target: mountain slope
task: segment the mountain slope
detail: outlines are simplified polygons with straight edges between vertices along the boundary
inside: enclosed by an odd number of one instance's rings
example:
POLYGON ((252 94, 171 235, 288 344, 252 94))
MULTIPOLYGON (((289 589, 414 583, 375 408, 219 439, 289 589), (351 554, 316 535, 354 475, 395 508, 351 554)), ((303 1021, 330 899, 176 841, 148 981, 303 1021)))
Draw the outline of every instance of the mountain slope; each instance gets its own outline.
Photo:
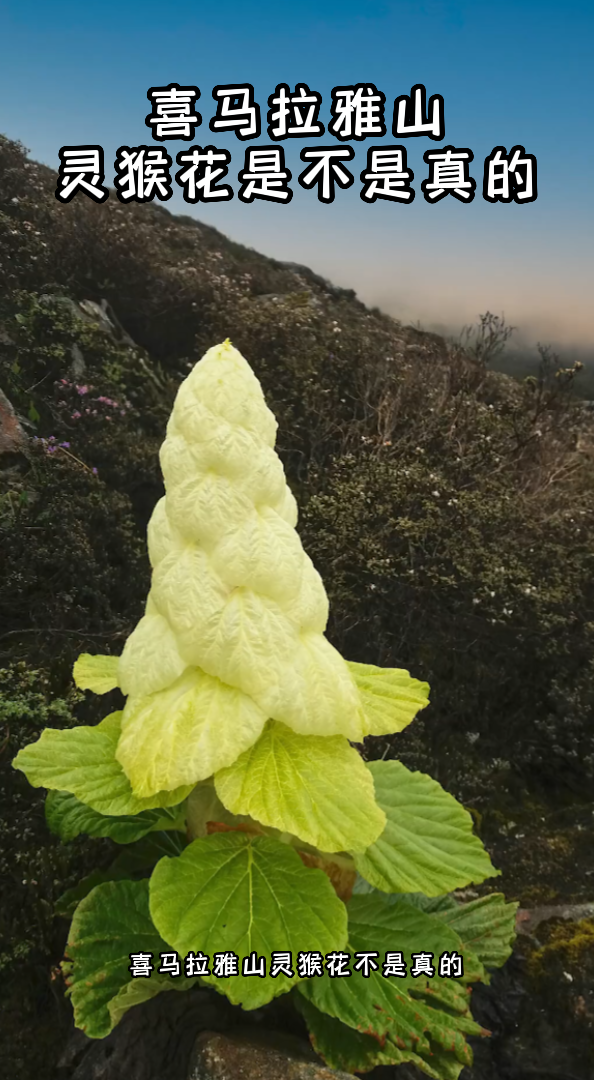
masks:
MULTIPOLYGON (((141 613, 150 580, 144 530, 162 486, 157 454, 178 384, 205 349, 229 336, 253 366, 279 422, 279 450, 299 505, 302 542, 324 578, 331 604, 330 637, 348 659, 404 667, 431 684, 431 706, 407 732, 390 740, 369 740, 364 752, 371 757, 395 754, 431 773, 472 806, 496 852, 500 847, 511 891, 518 895, 534 881, 534 854, 506 848, 507 821, 585 803, 592 773, 594 503, 591 416, 572 401, 572 374, 547 371, 525 385, 495 373, 463 350, 365 307, 352 292, 336 288, 306 268, 277 262, 234 243, 211 227, 156 206, 122 206, 112 197, 100 207, 83 198, 61 207, 54 197, 56 176, 27 158, 21 146, 0 138, 0 390, 0 549, 0 720, 6 733, 5 762, 44 725, 92 722, 118 701, 116 691, 98 706, 71 691, 71 665, 81 651, 118 653, 141 613)), ((26 1012, 36 1007, 31 974, 59 958, 63 942, 49 906, 86 860, 100 858, 104 841, 68 853, 48 841, 37 795, 7 768, 0 829, 9 901, 2 910, 3 956, 26 1012)), ((584 886, 576 860, 577 833, 541 855, 554 889, 575 898, 584 886)), ((18 1078, 33 1074, 26 1035, 10 1056, 18 1078)), ((6 1033, 15 1026, 13 1007, 6 1012, 6 1033)))

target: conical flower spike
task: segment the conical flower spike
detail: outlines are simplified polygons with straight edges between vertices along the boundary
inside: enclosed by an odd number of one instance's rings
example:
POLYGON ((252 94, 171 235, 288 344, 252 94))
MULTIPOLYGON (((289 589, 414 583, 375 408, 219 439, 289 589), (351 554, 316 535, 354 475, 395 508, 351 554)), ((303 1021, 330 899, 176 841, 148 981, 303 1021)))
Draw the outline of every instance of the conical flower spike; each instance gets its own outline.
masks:
POLYGON ((260 384, 242 355, 227 342, 208 351, 179 388, 160 457, 167 493, 156 506, 147 531, 153 576, 145 614, 127 641, 119 664, 118 681, 127 698, 117 756, 136 791, 151 791, 197 781, 230 764, 258 738, 268 717, 302 734, 341 735, 360 742, 366 733, 359 690, 346 663, 324 636, 329 611, 324 585, 296 534, 297 509, 274 446, 277 424, 266 404, 260 384), (145 767, 150 745, 152 764, 145 767))

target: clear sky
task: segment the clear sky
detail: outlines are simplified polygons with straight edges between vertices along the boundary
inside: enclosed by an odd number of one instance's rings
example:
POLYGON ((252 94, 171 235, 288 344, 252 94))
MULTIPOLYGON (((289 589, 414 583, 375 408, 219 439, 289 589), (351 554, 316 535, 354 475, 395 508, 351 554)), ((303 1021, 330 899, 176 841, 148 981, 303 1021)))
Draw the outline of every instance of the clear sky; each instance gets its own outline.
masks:
MULTIPOLYGON (((219 3, 104 0, 100 5, 62 0, 61 4, 0 0, 0 131, 25 143, 34 158, 57 169, 60 146, 93 143, 105 147, 106 183, 113 184, 115 150, 121 145, 164 145, 173 158, 188 143, 154 143, 144 120, 150 110, 147 88, 175 83, 200 87, 203 122, 193 141, 228 148, 233 153, 228 179, 236 191, 246 145, 233 134, 214 135, 207 126, 216 109, 210 92, 217 83, 252 82, 263 115, 263 144, 269 144, 266 128, 267 99, 278 83, 303 83, 324 95, 320 119, 328 125, 331 87, 370 81, 385 94, 388 137, 355 143, 355 184, 326 206, 298 185, 299 151, 318 139, 284 142, 295 196, 289 206, 259 201, 187 206, 176 184, 168 208, 209 222, 234 239, 282 260, 301 262, 403 320, 455 329, 489 309, 521 328, 529 340, 594 346, 594 116, 594 0, 499 0, 428 0, 420 2, 358 0, 295 0, 285 3, 228 0, 219 3), (532 204, 490 204, 482 199, 483 160, 498 144, 510 149, 517 143, 537 157, 539 198, 532 204), (417 195, 412 205, 361 202, 359 174, 365 166, 368 145, 404 143, 417 195), (450 195, 433 206, 426 203, 419 185, 429 174, 422 153, 448 144, 473 150, 477 193, 471 205, 461 204, 450 195), (419 83, 445 100, 445 140, 393 138, 390 130, 393 101, 419 83)), ((321 145, 340 145, 326 134, 321 145)))

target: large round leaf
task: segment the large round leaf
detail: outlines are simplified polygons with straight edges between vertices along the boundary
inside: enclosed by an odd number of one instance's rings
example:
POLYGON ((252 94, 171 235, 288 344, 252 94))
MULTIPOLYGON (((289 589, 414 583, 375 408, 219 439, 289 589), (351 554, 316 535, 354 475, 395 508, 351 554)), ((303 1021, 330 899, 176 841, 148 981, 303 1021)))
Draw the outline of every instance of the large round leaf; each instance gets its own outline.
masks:
POLYGON ((46 729, 38 740, 20 751, 14 761, 14 767, 24 772, 32 786, 68 792, 101 814, 116 816, 134 814, 160 806, 173 806, 183 801, 191 790, 192 785, 156 792, 148 798, 138 798, 133 793, 128 779, 115 756, 121 725, 121 711, 111 714, 95 727, 82 726, 66 730, 46 729))
POLYGON ((124 815, 117 817, 100 814, 68 792, 49 791, 45 804, 45 815, 49 828, 65 842, 70 841, 82 833, 94 837, 108 837, 120 844, 129 844, 141 838, 151 831, 173 829, 185 832, 184 807, 171 810, 162 807, 146 811, 136 815, 124 815))
POLYGON ((386 823, 385 813, 376 805, 373 779, 360 756, 342 735, 329 737, 299 735, 281 723, 269 721, 260 739, 228 768, 215 775, 216 792, 222 802, 232 814, 247 815, 269 826, 292 834, 324 852, 364 851, 379 837, 386 823))
POLYGON ((118 676, 119 658, 114 656, 84 654, 79 656, 73 667, 73 676, 75 684, 81 689, 90 690, 97 694, 105 694, 118 686, 118 676))
POLYGON ((492 893, 466 903, 458 903, 450 898, 446 898, 450 903, 437 904, 422 897, 415 898, 421 909, 448 924, 469 947, 486 967, 496 968, 502 966, 510 956, 515 935, 516 914, 519 905, 515 902, 506 903, 503 893, 492 893))
POLYGON ((360 694, 364 717, 364 735, 385 735, 402 731, 429 702, 429 685, 411 677, 407 670, 386 668, 352 662, 347 662, 360 694))
POLYGON ((249 696, 196 668, 190 668, 165 690, 142 697, 129 698, 123 713, 122 732, 116 754, 138 796, 148 797, 163 789, 172 789, 182 785, 193 785, 209 777, 218 769, 229 765, 261 735, 267 716, 249 696))
POLYGON ((154 869, 150 884, 150 909, 155 926, 180 954, 199 950, 212 958, 215 953, 234 952, 239 959, 239 974, 218 978, 212 974, 204 979, 223 991, 233 1003, 249 1008, 262 1006, 276 996, 289 990, 296 981, 296 959, 298 951, 318 951, 324 953, 344 946, 347 934, 345 906, 337 897, 327 876, 320 870, 306 869, 293 848, 271 839, 232 832, 195 840, 179 858, 163 858, 154 869), (268 966, 272 951, 293 953, 295 979, 282 974, 270 979, 268 966), (264 957, 267 965, 265 978, 242 974, 242 960, 253 952, 264 957))
POLYGON ((363 855, 354 855, 358 871, 370 884, 385 892, 420 892, 428 896, 436 896, 473 883, 478 883, 499 873, 493 866, 481 842, 472 832, 472 819, 469 813, 435 781, 425 774, 410 771, 398 761, 376 761, 367 765, 374 779, 377 802, 386 813, 387 823, 382 835, 363 855))
MULTIPOLYGON (((486 1034, 471 1018, 467 983, 484 978, 484 969, 472 949, 465 945, 450 927, 401 900, 391 904, 383 896, 354 896, 348 905, 349 939, 347 950, 351 953, 376 953, 378 969, 370 971, 367 977, 360 971, 352 971, 351 976, 311 978, 299 985, 299 992, 320 1011, 363 1034, 374 1037, 383 1048, 385 1055, 374 1061, 401 1063, 406 1061, 415 1063, 431 1076, 441 1079, 457 1076, 462 1066, 472 1064, 472 1054, 464 1035, 486 1034), (441 978, 438 974, 438 959, 442 953, 455 953, 462 957, 464 970, 462 979, 441 978), (385 952, 401 951, 406 968, 405 977, 385 976, 381 972, 385 952), (411 974, 413 954, 430 952, 436 973, 433 977, 411 974)), ((327 1031, 319 1047, 328 1060, 344 1067, 344 1057, 336 1048, 334 1034, 327 1031)), ((355 1061, 363 1049, 374 1049, 367 1044, 350 1047, 355 1061)))
MULTIPOLYGON (((133 981, 129 970, 131 953, 152 953, 158 959, 160 952, 169 950, 152 923, 148 907, 148 884, 146 880, 136 882, 121 880, 99 885, 78 905, 71 924, 66 952, 68 960, 62 964, 73 1005, 76 1025, 92 1038, 101 1038, 108 1034, 117 1021, 110 1011, 111 1004, 118 998, 117 1020, 123 1013, 122 993, 133 981)), ((175 981, 166 982, 154 972, 150 978, 134 981, 148 984, 143 997, 151 996, 175 981)), ((126 993, 128 1008, 139 1000, 138 992, 131 987, 126 993)))

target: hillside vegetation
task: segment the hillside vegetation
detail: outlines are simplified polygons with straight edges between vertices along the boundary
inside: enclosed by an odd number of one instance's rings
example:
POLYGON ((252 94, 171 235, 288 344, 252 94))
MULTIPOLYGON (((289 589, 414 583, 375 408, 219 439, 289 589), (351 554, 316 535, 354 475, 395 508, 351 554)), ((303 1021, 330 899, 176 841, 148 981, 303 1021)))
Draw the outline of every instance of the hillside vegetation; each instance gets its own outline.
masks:
MULTIPOLYGON (((113 196, 100 206, 81 196, 65 207, 55 200, 56 174, 28 159, 22 146, 0 137, 0 387, 18 415, 27 439, 14 433, 0 444, 0 733, 4 765, 45 726, 93 722, 107 711, 72 689, 72 662, 83 651, 118 653, 140 615, 150 583, 145 528, 162 488, 158 451, 179 382, 207 348, 228 337, 249 361, 279 422, 278 448, 300 509, 299 532, 324 581, 332 604, 328 636, 348 659, 406 668, 430 684, 432 705, 405 735, 367 741, 366 757, 394 756, 431 773, 474 810, 478 826, 496 847, 510 819, 585 809, 594 775, 594 737, 591 719, 594 684, 594 445, 591 415, 575 398, 576 370, 559 370, 546 351, 537 377, 520 382, 491 370, 489 363, 502 326, 488 316, 462 348, 387 317, 303 267, 276 262, 229 240, 215 229, 157 206, 121 205, 113 196)), ((52 902, 85 866, 109 857, 107 841, 76 842, 69 852, 46 837, 41 795, 6 767, 0 811, 0 872, 9 889, 1 917, 0 967, 11 986, 2 1035, 11 1035, 14 1080, 42 1073, 69 1023, 58 980, 47 974, 61 955, 64 927, 52 917, 52 902), (35 1049, 15 1020, 17 1013, 40 1034, 35 1049)), ((543 854, 548 889, 563 894, 564 857, 571 866, 577 849, 543 854)), ((541 881, 520 874, 509 855, 510 897, 541 881)))

